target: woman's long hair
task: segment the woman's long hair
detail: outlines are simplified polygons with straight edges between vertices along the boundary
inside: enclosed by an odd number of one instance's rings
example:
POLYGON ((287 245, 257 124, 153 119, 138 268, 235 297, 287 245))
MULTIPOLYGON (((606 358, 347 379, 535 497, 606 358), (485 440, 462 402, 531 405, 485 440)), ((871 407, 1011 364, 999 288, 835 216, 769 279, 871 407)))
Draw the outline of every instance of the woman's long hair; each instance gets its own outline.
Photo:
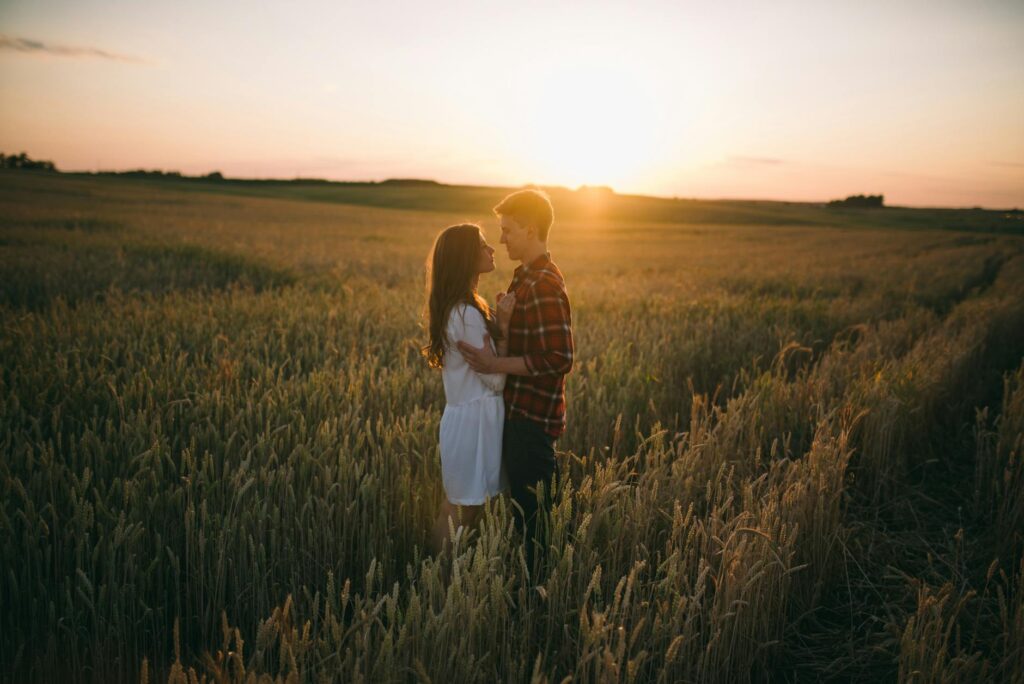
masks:
POLYGON ((486 301, 478 295, 473 285, 474 279, 478 274, 482 236, 479 226, 472 224, 460 224, 446 228, 438 235, 427 263, 427 294, 426 316, 428 324, 428 344, 421 349, 430 367, 438 368, 443 365, 446 343, 446 330, 448 318, 453 307, 461 303, 466 303, 480 311, 487 324, 488 331, 493 339, 500 339, 500 331, 492 317, 486 301))

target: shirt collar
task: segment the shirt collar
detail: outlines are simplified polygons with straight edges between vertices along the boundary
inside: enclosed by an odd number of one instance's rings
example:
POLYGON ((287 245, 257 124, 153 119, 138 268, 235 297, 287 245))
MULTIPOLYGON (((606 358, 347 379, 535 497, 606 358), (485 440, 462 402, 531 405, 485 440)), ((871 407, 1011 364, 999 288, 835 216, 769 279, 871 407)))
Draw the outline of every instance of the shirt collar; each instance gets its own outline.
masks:
POLYGON ((534 272, 542 270, 550 261, 550 252, 546 252, 536 258, 528 264, 524 264, 518 267, 515 271, 515 276, 520 277, 525 277, 534 272))

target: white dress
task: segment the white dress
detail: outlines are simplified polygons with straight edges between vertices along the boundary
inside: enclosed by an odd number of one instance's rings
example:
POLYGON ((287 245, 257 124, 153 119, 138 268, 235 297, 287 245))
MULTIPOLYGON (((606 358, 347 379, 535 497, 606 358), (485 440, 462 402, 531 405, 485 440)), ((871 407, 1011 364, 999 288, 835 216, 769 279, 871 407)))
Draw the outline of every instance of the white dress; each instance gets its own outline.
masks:
POLYGON ((443 484, 449 503, 461 505, 480 505, 507 487, 501 461, 504 403, 502 392, 505 381, 505 374, 479 374, 470 368, 455 345, 460 340, 478 348, 483 346, 483 337, 487 330, 483 316, 477 309, 467 304, 458 304, 452 308, 446 329, 447 341, 442 370, 446 404, 440 425, 440 453, 443 484))

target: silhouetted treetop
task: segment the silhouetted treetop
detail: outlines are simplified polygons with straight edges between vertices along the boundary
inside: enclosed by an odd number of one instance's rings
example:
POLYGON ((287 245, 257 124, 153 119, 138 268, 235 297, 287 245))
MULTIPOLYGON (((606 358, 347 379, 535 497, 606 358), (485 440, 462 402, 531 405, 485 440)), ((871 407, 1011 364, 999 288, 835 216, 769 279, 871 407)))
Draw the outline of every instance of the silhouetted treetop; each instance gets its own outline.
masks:
POLYGON ((29 158, 25 151, 15 155, 6 155, 0 152, 0 168, 37 170, 48 171, 57 171, 56 166, 52 161, 36 160, 29 158))
POLYGON ((884 205, 884 196, 880 194, 878 195, 867 195, 860 194, 848 196, 845 200, 833 200, 827 203, 827 207, 842 207, 865 208, 882 208, 884 205))

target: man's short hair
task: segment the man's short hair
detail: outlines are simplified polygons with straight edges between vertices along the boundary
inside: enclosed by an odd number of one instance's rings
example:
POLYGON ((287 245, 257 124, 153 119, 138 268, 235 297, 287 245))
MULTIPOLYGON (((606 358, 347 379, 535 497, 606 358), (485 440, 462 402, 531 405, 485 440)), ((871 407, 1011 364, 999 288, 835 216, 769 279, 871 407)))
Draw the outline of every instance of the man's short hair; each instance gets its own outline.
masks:
POLYGON ((524 227, 532 227, 541 241, 546 241, 553 221, 553 207, 547 194, 543 190, 527 189, 512 193, 503 199, 493 210, 497 216, 509 216, 524 227))

